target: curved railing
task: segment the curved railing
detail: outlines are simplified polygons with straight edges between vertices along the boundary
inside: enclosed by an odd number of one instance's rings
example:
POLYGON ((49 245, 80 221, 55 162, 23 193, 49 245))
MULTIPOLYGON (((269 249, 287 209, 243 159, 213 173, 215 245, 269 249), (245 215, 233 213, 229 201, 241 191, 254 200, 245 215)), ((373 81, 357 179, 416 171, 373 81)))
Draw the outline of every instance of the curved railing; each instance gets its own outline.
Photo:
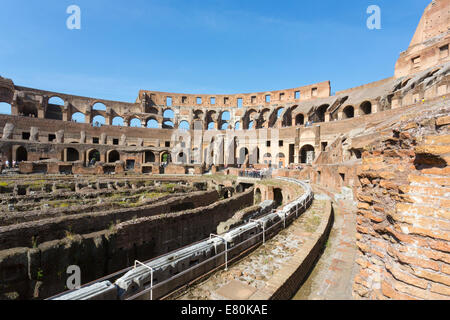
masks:
POLYGON ((103 300, 107 299, 114 300, 153 299, 161 298, 188 283, 223 266, 227 268, 230 261, 244 254, 251 249, 261 244, 287 226, 301 214, 308 209, 312 202, 314 195, 309 184, 292 178, 276 178, 284 181, 294 183, 301 186, 305 191, 300 197, 286 205, 282 209, 272 212, 232 230, 221 236, 211 235, 209 239, 204 240, 143 263, 136 261, 134 266, 98 280, 79 289, 66 292, 53 297, 48 300, 103 300), (120 274, 124 274, 113 283, 109 281, 120 274))

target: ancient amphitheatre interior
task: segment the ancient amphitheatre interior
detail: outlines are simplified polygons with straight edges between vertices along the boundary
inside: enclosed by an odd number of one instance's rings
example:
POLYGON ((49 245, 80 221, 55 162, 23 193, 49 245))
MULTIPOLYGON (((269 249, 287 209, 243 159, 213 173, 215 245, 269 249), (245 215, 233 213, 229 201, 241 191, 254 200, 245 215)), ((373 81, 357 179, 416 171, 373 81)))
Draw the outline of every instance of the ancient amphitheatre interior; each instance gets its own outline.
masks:
POLYGON ((393 77, 331 94, 330 81, 279 91, 226 95, 195 95, 140 90, 135 103, 101 100, 18 86, 10 79, 0 78, 0 101, 10 105, 12 115, 0 115, 0 159, 17 167, 4 168, 0 184, 0 299, 7 299, 292 299, 450 299, 450 293, 450 102, 450 1, 434 0, 425 10, 409 47, 398 59, 393 77), (66 285, 68 266, 78 266, 82 274, 82 287, 71 291, 66 285), (82 123, 71 120, 79 112, 86 120, 82 123), (105 125, 97 126, 95 118, 105 118, 105 125), (120 117, 123 126, 114 125, 120 117))

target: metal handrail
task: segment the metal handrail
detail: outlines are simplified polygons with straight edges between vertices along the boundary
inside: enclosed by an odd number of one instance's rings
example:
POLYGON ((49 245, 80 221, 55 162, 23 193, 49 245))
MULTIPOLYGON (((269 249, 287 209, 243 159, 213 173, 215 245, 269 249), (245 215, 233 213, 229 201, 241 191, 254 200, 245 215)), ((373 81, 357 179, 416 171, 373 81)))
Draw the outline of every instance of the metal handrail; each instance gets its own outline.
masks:
MULTIPOLYGON (((209 262, 218 258, 225 254, 225 271, 228 270, 227 266, 228 262, 227 260, 228 252, 246 244, 256 238, 258 238, 263 234, 263 239, 262 243, 265 244, 265 233, 281 224, 283 222, 285 229, 286 223, 286 214, 284 214, 284 218, 266 229, 265 228, 264 224, 259 221, 250 219, 249 221, 257 224, 262 226, 263 231, 239 243, 231 248, 228 248, 227 244, 228 242, 225 238, 215 235, 211 234, 210 239, 214 236, 221 239, 225 241, 225 251, 221 252, 206 260, 171 277, 149 288, 147 288, 132 296, 125 300, 132 300, 137 298, 156 288, 166 284, 180 277, 185 274, 190 272, 209 262)), ((302 200, 302 204, 299 208, 297 203, 295 213, 296 217, 298 217, 298 210, 304 208, 314 195, 311 190, 303 202, 302 200)), ((255 246, 259 244, 260 243, 256 243, 255 246)), ((293 215, 289 214, 288 217, 293 215)))

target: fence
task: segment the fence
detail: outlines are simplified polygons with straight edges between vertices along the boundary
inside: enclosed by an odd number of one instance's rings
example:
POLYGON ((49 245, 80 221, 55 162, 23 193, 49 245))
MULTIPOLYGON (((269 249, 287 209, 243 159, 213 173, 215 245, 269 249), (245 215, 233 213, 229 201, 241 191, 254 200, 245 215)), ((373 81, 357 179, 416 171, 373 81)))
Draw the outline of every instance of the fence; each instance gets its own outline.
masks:
MULTIPOLYGON (((138 293, 126 299, 127 300, 133 300, 141 298, 144 295, 149 294, 150 300, 153 296, 153 292, 158 289, 165 287, 171 287, 170 283, 178 280, 189 273, 195 273, 195 270, 205 266, 209 263, 213 262, 217 266, 212 268, 206 275, 219 269, 224 266, 226 271, 230 263, 244 253, 264 243, 277 233, 278 229, 286 228, 288 223, 294 220, 294 214, 296 219, 299 213, 302 209, 307 210, 306 206, 310 203, 314 196, 311 190, 307 197, 302 202, 300 206, 297 204, 295 208, 295 214, 291 213, 289 215, 283 214, 283 219, 280 220, 266 229, 263 224, 261 232, 231 247, 228 247, 228 241, 225 246, 225 250, 206 260, 201 262, 196 265, 181 272, 155 285, 151 285, 138 293), (227 260, 230 255, 234 259, 227 260), (244 248, 241 250, 236 250, 242 247, 244 248), (223 264, 220 260, 224 260, 223 264), (249 248, 244 246, 249 245, 249 248)), ((261 225, 260 221, 249 220, 256 224, 261 225)), ((222 237, 219 238, 226 241, 226 239, 222 237)), ((201 277, 205 277, 204 273, 201 277)))

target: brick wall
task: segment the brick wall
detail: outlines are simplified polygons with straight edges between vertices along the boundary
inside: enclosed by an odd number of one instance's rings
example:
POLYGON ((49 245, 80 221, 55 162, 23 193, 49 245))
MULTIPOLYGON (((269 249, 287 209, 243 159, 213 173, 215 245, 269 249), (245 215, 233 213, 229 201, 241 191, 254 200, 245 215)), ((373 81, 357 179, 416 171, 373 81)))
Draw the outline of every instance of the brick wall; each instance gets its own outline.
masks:
POLYGON ((450 117, 442 115, 449 114, 447 110, 435 116, 424 116, 411 122, 403 124, 363 154, 363 162, 357 172, 362 186, 358 188, 357 243, 359 254, 356 261, 360 265, 359 271, 354 280, 354 297, 368 299, 450 299, 450 167, 450 136, 449 131, 450 117))

